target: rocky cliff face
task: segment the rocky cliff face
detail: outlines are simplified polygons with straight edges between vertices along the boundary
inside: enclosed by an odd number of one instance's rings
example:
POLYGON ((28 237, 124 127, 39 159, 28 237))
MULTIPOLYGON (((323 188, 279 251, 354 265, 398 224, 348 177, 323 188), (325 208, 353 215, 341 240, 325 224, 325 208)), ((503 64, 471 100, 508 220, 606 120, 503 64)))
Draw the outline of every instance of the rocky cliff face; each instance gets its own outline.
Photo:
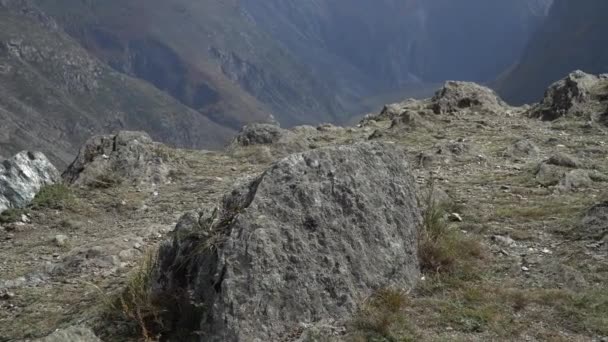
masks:
POLYGON ((230 129, 221 126, 150 85, 114 71, 91 55, 60 29, 55 22, 42 14, 25 1, 4 1, 0 6, 0 118, 2 122, 0 129, 0 154, 11 155, 25 148, 41 150, 58 165, 65 165, 72 159, 80 145, 92 134, 127 128, 145 130, 158 140, 184 147, 220 147, 231 133, 230 129))
POLYGON ((536 102, 542 97, 544 89, 573 70, 579 69, 589 73, 599 74, 608 72, 608 39, 605 33, 608 32, 608 24, 604 15, 608 10, 608 2, 600 0, 590 0, 577 2, 565 0, 556 0, 545 22, 531 39, 520 61, 498 81, 497 86, 498 90, 507 100, 515 103, 536 102))

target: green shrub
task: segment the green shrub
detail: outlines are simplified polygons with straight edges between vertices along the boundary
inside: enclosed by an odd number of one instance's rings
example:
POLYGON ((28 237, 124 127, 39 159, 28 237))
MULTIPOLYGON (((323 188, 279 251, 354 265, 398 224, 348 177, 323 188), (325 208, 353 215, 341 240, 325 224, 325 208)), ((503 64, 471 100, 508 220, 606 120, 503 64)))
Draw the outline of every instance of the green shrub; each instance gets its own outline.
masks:
POLYGON ((42 209, 46 208, 51 209, 56 209, 60 210, 72 207, 75 203, 75 197, 71 189, 66 184, 55 184, 46 186, 41 189, 33 200, 31 206, 35 209, 42 209))
POLYGON ((137 326, 140 335, 146 341, 156 341, 156 332, 162 330, 162 323, 161 316, 162 310, 160 305, 153 295, 151 287, 152 277, 157 259, 157 253, 154 249, 145 254, 138 268, 134 270, 127 282, 125 287, 110 303, 110 314, 118 314, 123 319, 137 326))
POLYGON ((5 224, 20 221, 23 214, 27 213, 27 210, 23 209, 22 209, 11 208, 4 211, 0 214, 0 223, 5 224))

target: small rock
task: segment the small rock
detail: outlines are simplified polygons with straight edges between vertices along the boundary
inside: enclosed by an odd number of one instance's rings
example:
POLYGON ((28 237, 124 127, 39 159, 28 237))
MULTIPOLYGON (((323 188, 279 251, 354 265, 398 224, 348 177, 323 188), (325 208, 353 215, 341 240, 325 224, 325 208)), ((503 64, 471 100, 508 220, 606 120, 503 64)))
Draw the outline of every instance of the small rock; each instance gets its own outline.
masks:
POLYGON ((237 168, 235 167, 231 167, 231 171, 237 171, 237 168))
POLYGON ((120 252, 119 251, 118 257, 119 257, 121 261, 127 262, 132 260, 135 259, 135 258, 137 254, 136 250, 132 249, 127 249, 120 252))
POLYGON ((507 236, 506 236, 495 235, 490 238, 495 242, 506 246, 515 246, 516 244, 516 242, 511 238, 507 236))
POLYGON ((521 267, 522 271, 527 272, 529 271, 529 268, 525 266, 523 266, 521 267))
POLYGON ((30 223, 31 220, 29 218, 26 214, 22 214, 21 217, 21 222, 26 223, 30 223))
POLYGON ((0 292, 0 299, 7 300, 11 299, 16 296, 15 295, 14 293, 8 291, 4 292, 0 292))
POLYGON ((463 222, 463 219, 460 214, 456 213, 452 213, 448 215, 448 220, 452 222, 463 222))
POLYGON ((67 236, 63 235, 56 235, 53 240, 53 241, 58 247, 62 247, 66 245, 68 241, 69 238, 67 236))

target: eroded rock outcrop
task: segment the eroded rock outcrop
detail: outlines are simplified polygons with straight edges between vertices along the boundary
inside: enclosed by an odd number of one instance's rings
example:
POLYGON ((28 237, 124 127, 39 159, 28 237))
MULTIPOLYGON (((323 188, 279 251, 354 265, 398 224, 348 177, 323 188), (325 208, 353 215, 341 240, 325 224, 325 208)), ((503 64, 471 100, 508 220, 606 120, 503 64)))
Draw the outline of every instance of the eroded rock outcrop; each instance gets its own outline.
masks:
POLYGON ((453 113, 467 110, 496 113, 503 112, 510 108, 493 90, 475 83, 470 82, 448 81, 444 85, 435 95, 431 100, 431 108, 436 114, 453 113))
POLYGON ((46 157, 43 153, 23 151, 9 159, 5 160, 0 163, 0 212, 10 208, 21 208, 26 206, 36 195, 43 186, 54 184, 60 180, 60 176, 57 170, 46 157))
POLYGON ((227 195, 220 209, 185 215, 177 226, 172 241, 161 245, 155 287, 158 298, 178 298, 178 306, 189 313, 187 320, 181 312, 170 318, 175 324, 173 331, 198 331, 201 341, 277 341, 306 324, 314 324, 322 321, 347 319, 361 301, 377 289, 388 286, 407 287, 414 285, 419 273, 416 240, 420 214, 416 199, 416 187, 407 164, 405 152, 391 145, 371 143, 361 143, 355 145, 331 147, 291 155, 276 163, 258 178, 227 195))
POLYGON ((542 101, 530 109, 529 115, 544 120, 555 120, 564 116, 573 117, 596 118, 601 121, 601 113, 608 109, 608 76, 604 75, 597 76, 585 73, 579 70, 571 73, 563 79, 552 84, 547 90, 542 101))
POLYGON ((88 140, 80 150, 78 155, 74 161, 63 174, 64 180, 71 184, 80 185, 107 186, 117 182, 152 183, 159 184, 165 182, 170 169, 166 163, 168 158, 164 145, 152 141, 148 134, 141 132, 122 131, 114 135, 103 135, 95 136, 88 140))

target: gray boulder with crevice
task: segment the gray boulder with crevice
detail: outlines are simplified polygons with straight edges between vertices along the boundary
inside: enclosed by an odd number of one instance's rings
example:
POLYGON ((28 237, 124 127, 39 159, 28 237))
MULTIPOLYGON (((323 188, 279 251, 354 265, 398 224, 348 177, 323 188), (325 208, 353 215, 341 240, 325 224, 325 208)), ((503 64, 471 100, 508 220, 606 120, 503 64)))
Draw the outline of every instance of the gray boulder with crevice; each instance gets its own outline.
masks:
POLYGON ((197 332, 199 341, 278 341, 300 327, 326 321, 347 319, 362 301, 378 289, 389 286, 407 288, 414 285, 419 275, 417 255, 417 232, 421 219, 416 197, 416 187, 403 151, 392 145, 373 143, 362 143, 348 146, 335 146, 291 155, 277 162, 259 177, 226 196, 219 210, 202 213, 189 213, 181 220, 173 234, 173 240, 161 245, 154 287, 157 298, 173 298, 177 302, 167 306, 181 308, 179 314, 167 311, 168 321, 174 322, 173 331, 197 332))
POLYGON ((0 163, 0 212, 10 208, 22 208, 26 206, 31 202, 42 187, 53 184, 61 180, 60 175, 55 167, 46 157, 42 152, 35 152, 23 151, 8 159, 4 160, 0 163))
POLYGON ((161 184, 166 181, 170 169, 167 163, 168 157, 164 145, 153 141, 148 134, 143 132, 121 131, 116 134, 95 136, 89 139, 80 150, 76 158, 62 176, 67 183, 78 185, 107 185, 101 183, 116 182, 148 183, 161 184))

